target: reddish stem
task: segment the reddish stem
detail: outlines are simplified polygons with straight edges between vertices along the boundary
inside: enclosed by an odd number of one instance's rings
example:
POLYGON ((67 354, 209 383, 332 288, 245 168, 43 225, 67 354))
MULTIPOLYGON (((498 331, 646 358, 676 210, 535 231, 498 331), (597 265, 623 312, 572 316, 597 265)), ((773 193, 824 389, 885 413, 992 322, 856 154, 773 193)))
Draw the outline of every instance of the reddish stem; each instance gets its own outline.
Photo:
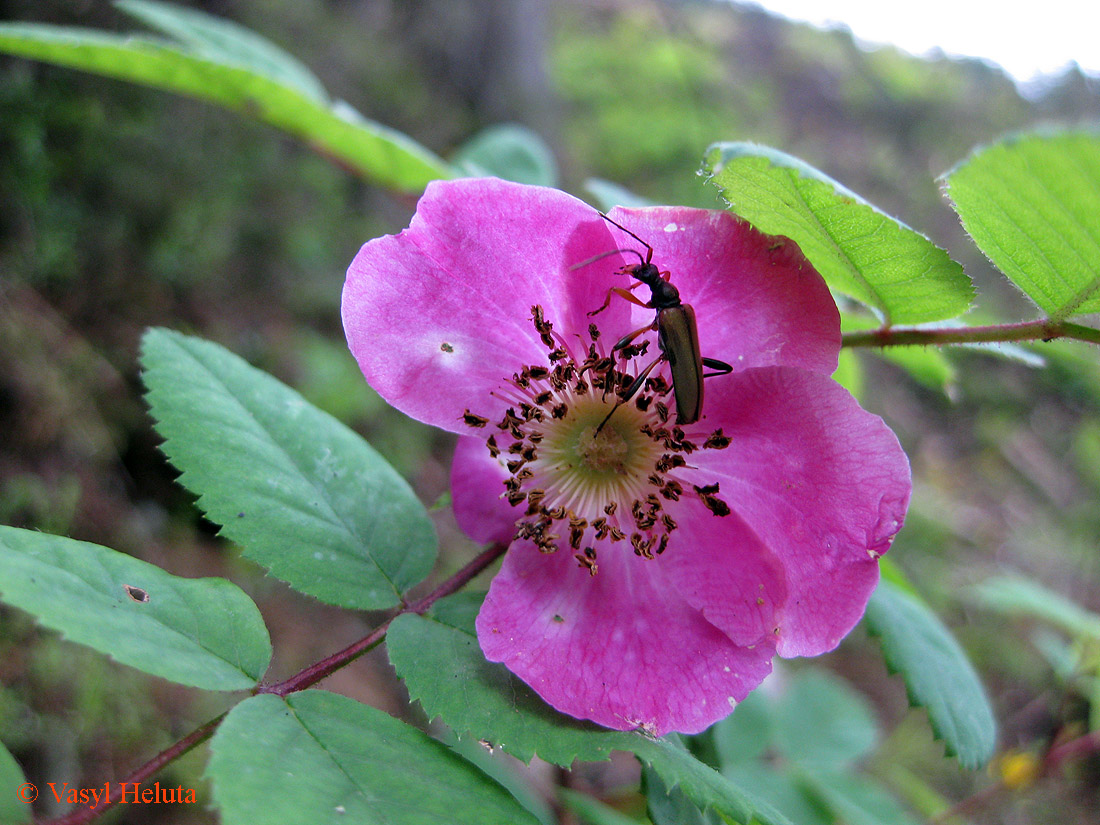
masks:
MULTIPOLYGON (((389 625, 397 616, 409 613, 422 614, 440 599, 458 591, 507 551, 507 544, 498 543, 489 547, 425 596, 400 608, 381 625, 365 637, 341 651, 303 670, 285 681, 272 685, 259 685, 253 694, 269 693, 282 697, 313 685, 380 643, 385 637, 389 625)), ((210 737, 227 714, 221 714, 163 751, 127 776, 122 782, 129 784, 144 782, 167 765, 210 737)), ((83 807, 65 816, 40 825, 86 825, 118 802, 93 808, 83 807)))
POLYGON ((1100 344, 1100 330, 1064 321, 1054 321, 1044 320, 1001 325, 949 328, 900 328, 888 327, 844 333, 842 337, 842 347, 873 347, 1017 342, 1024 341, 1049 341, 1060 338, 1067 338, 1100 344))

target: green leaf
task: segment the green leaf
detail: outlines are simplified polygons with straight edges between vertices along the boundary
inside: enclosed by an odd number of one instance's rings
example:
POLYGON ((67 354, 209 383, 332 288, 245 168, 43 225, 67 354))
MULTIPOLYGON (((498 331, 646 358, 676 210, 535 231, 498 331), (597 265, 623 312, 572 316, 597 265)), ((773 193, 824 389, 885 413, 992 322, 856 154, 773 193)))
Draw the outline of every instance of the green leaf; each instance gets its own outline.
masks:
POLYGON ((136 669, 185 685, 211 690, 242 690, 254 687, 269 665, 271 649, 267 631, 257 607, 236 585, 219 578, 189 579, 174 576, 153 565, 99 545, 8 527, 0 527, 0 599, 35 616, 42 625, 60 632, 67 639, 92 648, 136 669))
POLYGON ((23 802, 17 794, 18 790, 25 782, 25 777, 20 767, 8 750, 0 743, 0 825, 21 825, 30 821, 31 805, 23 802))
MULTIPOLYGON (((593 825, 639 825, 638 820, 632 818, 590 796, 562 787, 557 793, 564 807, 573 813, 579 821, 593 825)), ((685 822, 678 825, 686 825, 685 822)))
POLYGON ((751 787, 758 798, 767 802, 797 825, 835 825, 835 820, 815 799, 809 798, 803 786, 793 778, 790 766, 769 764, 758 762, 742 762, 723 768, 723 774, 740 787, 751 787))
POLYGON ((427 576, 434 562, 436 536, 425 511, 405 481, 357 434, 306 401, 297 393, 216 344, 155 328, 143 338, 142 357, 148 401, 167 456, 182 472, 181 483, 199 496, 198 505, 244 553, 298 590, 331 604, 360 609, 378 609, 397 605, 404 591, 427 576))
POLYGON ((487 662, 479 648, 473 624, 478 602, 470 593, 438 601, 429 617, 404 613, 390 625, 386 641, 390 659, 413 699, 419 701, 430 718, 438 717, 459 735, 485 741, 527 763, 535 755, 553 764, 567 766, 577 759, 588 761, 607 759, 612 750, 629 750, 654 768, 669 788, 680 787, 700 808, 710 805, 738 822, 748 823, 753 816, 764 824, 786 825, 786 820, 669 740, 654 740, 638 732, 613 731, 557 713, 502 665, 487 662))
POLYGON ((423 825, 447 822, 456 825, 538 825, 538 821, 498 785, 440 743, 383 712, 339 695, 310 689, 282 699, 273 695, 257 695, 237 705, 222 723, 213 739, 207 772, 223 825, 349 825, 423 825))
POLYGON ((777 748, 789 761, 805 766, 840 766, 854 763, 873 752, 879 735, 875 719, 865 700, 842 681, 824 671, 814 669, 797 672, 787 685, 775 711, 777 748))
POLYGON ((1081 607, 1064 596, 1028 580, 1012 577, 999 577, 982 582, 975 590, 979 603, 986 607, 1008 615, 1024 615, 1040 619, 1060 628, 1072 636, 1096 639, 1100 639, 1100 615, 1081 607))
POLYGON ((631 208, 639 208, 657 205, 654 201, 637 194, 619 184, 599 178, 587 178, 584 183, 584 187, 592 197, 601 210, 607 211, 616 206, 631 208))
POLYGON ((653 825, 721 825, 718 816, 712 811, 702 811, 696 804, 692 802, 680 788, 669 790, 657 772, 649 766, 644 766, 642 774, 642 787, 645 794, 647 811, 653 825))
POLYGON ((494 176, 521 183, 545 186, 556 186, 558 182, 558 171, 556 162, 550 149, 540 136, 526 127, 514 124, 503 124, 490 127, 477 134, 459 149, 452 158, 452 163, 458 172, 466 175, 479 177, 494 176))
POLYGON ((388 657, 407 687, 411 699, 419 701, 430 718, 439 717, 459 735, 483 740, 527 763, 536 755, 546 761, 566 768, 576 759, 594 761, 607 759, 613 749, 630 750, 631 734, 611 731, 558 713, 502 665, 488 662, 480 650, 473 626, 476 605, 468 595, 440 600, 431 616, 401 615, 390 625, 387 635, 388 657))
POLYGON ((927 238, 880 211, 832 179, 798 159, 777 150, 748 143, 718 143, 708 149, 706 169, 733 211, 765 233, 783 235, 795 240, 832 289, 856 299, 875 309, 887 324, 912 323, 956 317, 968 308, 974 291, 961 266, 927 238))
POLYGON ((713 726, 711 732, 719 763, 723 770, 729 765, 757 762, 773 744, 775 729, 775 718, 769 697, 761 690, 755 690, 739 703, 731 714, 713 726))
POLYGON ((903 677, 912 705, 926 707, 934 733, 945 742, 947 753, 955 756, 964 767, 974 769, 985 765, 992 756, 996 745, 996 724, 987 696, 968 658, 949 631, 922 601, 883 579, 879 584, 868 604, 866 619, 868 630, 880 639, 887 665, 903 677))
POLYGON ((803 773, 800 778, 835 816, 835 820, 851 825, 918 825, 918 821, 883 787, 875 781, 861 775, 837 770, 803 773))
POLYGON ((668 737, 658 740, 649 739, 636 734, 635 744, 631 749, 638 757, 655 770, 666 787, 680 790, 702 810, 710 807, 739 823, 761 823, 765 825, 791 825, 790 820, 754 791, 747 791, 691 755, 688 751, 668 737))
POLYGON ((945 176, 946 191, 963 224, 981 250, 1055 322, 1074 315, 1100 311, 1100 134, 1093 132, 1062 132, 1019 135, 980 150, 945 176))
POLYGON ((115 0, 116 7, 187 47, 191 53, 222 63, 239 65, 299 91, 309 97, 322 102, 328 98, 321 82, 305 65, 269 40, 233 22, 178 5, 150 0, 115 0))
POLYGON ((0 52, 42 61, 184 94, 257 118, 301 138, 321 152, 345 163, 369 181, 403 192, 418 193, 433 179, 450 177, 453 173, 446 163, 407 136, 363 117, 344 101, 330 101, 314 77, 300 63, 264 39, 239 27, 192 11, 164 4, 127 2, 123 8, 180 40, 121 35, 96 30, 27 23, 0 23, 0 52))

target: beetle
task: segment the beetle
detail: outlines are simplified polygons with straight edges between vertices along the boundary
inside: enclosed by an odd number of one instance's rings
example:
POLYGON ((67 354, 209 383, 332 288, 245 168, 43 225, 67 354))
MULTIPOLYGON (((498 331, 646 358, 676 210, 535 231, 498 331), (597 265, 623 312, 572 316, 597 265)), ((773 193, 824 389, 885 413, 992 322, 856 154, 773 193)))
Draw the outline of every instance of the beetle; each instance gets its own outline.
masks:
POLYGON ((598 429, 602 428, 618 408, 629 400, 640 390, 649 374, 661 361, 668 361, 676 405, 676 424, 692 424, 700 418, 702 411, 704 378, 731 373, 734 368, 728 363, 701 355, 695 311, 691 305, 682 302, 678 289, 670 282, 671 272, 662 272, 652 261, 654 250, 647 242, 600 211, 602 218, 632 237, 646 249, 646 255, 633 248, 612 250, 578 264, 572 268, 577 268, 617 252, 637 254, 639 264, 624 264, 618 273, 630 275, 636 282, 626 288, 610 287, 602 306, 586 314, 593 316, 607 308, 614 294, 640 306, 656 310, 653 322, 626 335, 615 344, 611 352, 621 351, 640 335, 649 330, 656 330, 660 356, 641 371, 624 393, 598 429), (631 292, 643 284, 650 289, 650 301, 644 302, 631 292), (713 371, 705 374, 704 367, 713 371))

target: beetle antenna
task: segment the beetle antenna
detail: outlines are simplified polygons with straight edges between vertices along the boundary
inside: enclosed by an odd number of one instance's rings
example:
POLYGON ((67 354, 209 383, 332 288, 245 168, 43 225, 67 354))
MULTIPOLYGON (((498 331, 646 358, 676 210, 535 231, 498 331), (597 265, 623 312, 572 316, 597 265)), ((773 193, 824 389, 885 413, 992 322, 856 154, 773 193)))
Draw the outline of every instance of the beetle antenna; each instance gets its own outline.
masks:
POLYGON ((598 214, 607 221, 621 230, 625 232, 641 244, 652 254, 653 250, 651 246, 630 230, 620 224, 612 219, 606 214, 602 212, 598 212, 598 214))
POLYGON ((613 249, 596 255, 590 258, 569 267, 570 271, 579 269, 601 259, 615 254, 624 253, 632 253, 638 256, 640 261, 644 263, 644 257, 637 250, 629 248, 613 249))

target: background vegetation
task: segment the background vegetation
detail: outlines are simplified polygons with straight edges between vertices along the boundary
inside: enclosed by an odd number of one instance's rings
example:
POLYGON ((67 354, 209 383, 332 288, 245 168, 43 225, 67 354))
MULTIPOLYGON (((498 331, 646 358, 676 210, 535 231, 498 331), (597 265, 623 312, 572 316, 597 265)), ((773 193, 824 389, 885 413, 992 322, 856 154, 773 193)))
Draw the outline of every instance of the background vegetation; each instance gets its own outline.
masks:
MULTIPOLYGON (((273 129, 199 102, 41 64, 0 57, 0 523, 61 533, 124 550, 181 575, 230 575, 258 601, 276 638, 273 677, 285 676, 362 635, 365 621, 300 597, 238 559, 174 483, 142 405, 135 357, 142 329, 161 324, 219 341, 292 385, 367 436, 429 502, 447 494, 450 438, 408 420, 370 394, 344 344, 337 311, 344 271, 362 241, 404 227, 415 202, 385 193, 273 129)), ((259 3, 214 0, 185 4, 238 21, 291 50, 339 97, 447 157, 486 127, 512 121, 535 129, 551 148, 564 188, 584 196, 588 178, 605 178, 658 202, 712 205, 715 197, 694 174, 706 145, 717 140, 756 140, 798 155, 947 248, 977 282, 983 303, 976 311, 1013 321, 1024 305, 965 238, 934 180, 976 145, 1042 121, 1075 124, 1100 118, 1100 82, 1073 70, 1024 96, 1001 71, 976 61, 920 60, 890 49, 864 50, 845 32, 824 33, 746 8, 707 3, 603 2, 297 0, 259 3)), ((1006 619, 977 597, 976 585, 1005 572, 1021 574, 1094 610, 1100 609, 1100 372, 1093 352, 1055 345, 1038 348, 1051 370, 972 353, 952 354, 951 372, 921 382, 868 355, 861 400, 897 430, 914 466, 916 489, 910 518, 891 555, 945 618, 978 665, 997 712, 1004 751, 1042 752, 1097 714, 1100 643, 1050 625, 1006 619)), ((0 737, 27 769, 99 785, 217 712, 208 696, 143 676, 40 631, 23 615, 0 607, 0 737)), ((907 712, 903 688, 885 672, 871 641, 858 632, 824 663, 871 699, 886 738, 868 766, 906 798, 969 799, 991 783, 944 760, 921 715, 907 712)), ((977 800, 968 821, 993 822, 1091 822, 1100 801, 1100 759, 1092 752, 1020 790, 977 800)), ((337 674, 327 686, 407 718, 416 716, 378 652, 337 674)), ((0 0, 0 17, 122 30, 134 27, 107 4, 0 0)), ((569 782, 610 799, 637 769, 629 760, 577 770, 569 782)), ((474 550, 440 507, 441 565, 455 567, 474 550)), ((174 763, 166 783, 202 788, 200 756, 174 763)), ((203 811, 156 805, 143 812, 149 822, 204 821, 203 811)))

